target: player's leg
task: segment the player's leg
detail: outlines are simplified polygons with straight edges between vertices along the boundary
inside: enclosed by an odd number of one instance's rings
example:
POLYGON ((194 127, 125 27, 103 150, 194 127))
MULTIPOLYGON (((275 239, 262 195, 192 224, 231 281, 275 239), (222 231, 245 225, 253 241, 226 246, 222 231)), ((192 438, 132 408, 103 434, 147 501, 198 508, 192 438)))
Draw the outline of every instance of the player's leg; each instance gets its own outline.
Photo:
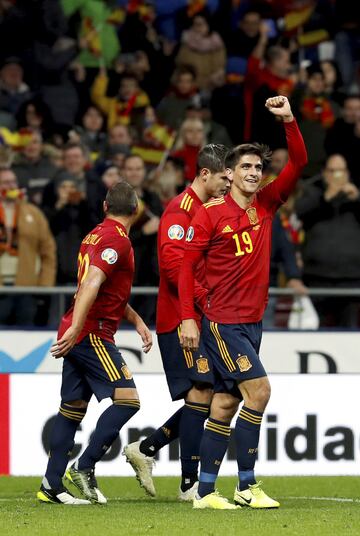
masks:
POLYGON ((237 508, 215 491, 215 484, 221 464, 228 447, 231 431, 230 426, 232 418, 236 412, 240 400, 229 393, 215 393, 211 405, 210 416, 206 424, 201 443, 200 452, 200 472, 198 493, 194 499, 193 504, 194 508, 201 509, 207 508, 216 509, 232 509, 237 508))
POLYGON ((49 452, 49 458, 46 471, 39 491, 37 496, 40 501, 48 503, 77 504, 91 504, 86 500, 76 498, 65 488, 62 481, 74 443, 75 433, 85 414, 91 394, 81 374, 77 368, 73 358, 70 354, 64 361, 63 366, 61 394, 62 398, 58 414, 57 415, 50 435, 49 452))
POLYGON ((244 402, 236 421, 235 432, 239 482, 234 495, 235 504, 245 505, 254 508, 277 508, 280 504, 266 495, 261 488, 261 483, 256 483, 254 469, 257 456, 261 424, 263 415, 270 397, 271 390, 269 381, 258 354, 261 336, 261 327, 257 324, 238 326, 235 336, 236 344, 240 355, 236 361, 240 374, 238 387, 244 402))
POLYGON ((200 446, 204 430, 204 425, 209 413, 210 405, 213 393, 212 385, 201 382, 195 379, 196 371, 191 371, 190 375, 193 379, 195 383, 185 396, 185 402, 181 416, 179 430, 180 449, 181 471, 181 482, 179 490, 178 499, 185 501, 192 501, 198 489, 198 471, 200 456, 200 446))
POLYGON ((140 403, 137 391, 132 376, 116 346, 91 334, 88 340, 84 342, 83 349, 82 361, 86 360, 87 371, 86 375, 87 381, 98 400, 111 397, 113 402, 99 417, 95 430, 86 449, 75 463, 66 471, 66 477, 76 485, 89 500, 102 504, 108 502, 99 489, 95 477, 95 465, 104 455, 118 436, 119 432, 124 425, 140 408, 140 403))
POLYGON ((158 341, 168 385, 173 401, 185 399, 185 404, 172 415, 165 423, 146 439, 127 445, 124 450, 127 460, 132 466, 140 483, 149 494, 148 486, 151 480, 152 465, 151 460, 161 448, 180 436, 180 441, 182 465, 182 480, 179 492, 179 500, 191 500, 196 491, 197 473, 199 458, 199 449, 205 421, 207 417, 212 393, 209 388, 213 380, 208 360, 202 356, 185 351, 180 347, 178 328, 172 332, 158 335, 158 341))

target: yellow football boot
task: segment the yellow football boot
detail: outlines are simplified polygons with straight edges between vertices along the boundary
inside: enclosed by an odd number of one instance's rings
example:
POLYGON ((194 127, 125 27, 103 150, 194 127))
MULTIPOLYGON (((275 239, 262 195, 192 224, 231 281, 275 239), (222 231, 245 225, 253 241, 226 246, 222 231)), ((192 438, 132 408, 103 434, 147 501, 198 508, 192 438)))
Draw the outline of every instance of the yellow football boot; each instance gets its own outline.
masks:
POLYGON ((262 483, 260 480, 257 484, 249 485, 249 489, 240 491, 239 491, 236 486, 234 494, 234 502, 236 505, 247 506, 255 509, 268 508, 278 508, 280 505, 280 503, 274 500, 265 494, 261 487, 262 483))
POLYGON ((216 491, 201 498, 194 498, 193 503, 193 508, 196 509, 206 509, 206 508, 210 509, 231 510, 240 508, 240 506, 236 506, 230 503, 227 499, 223 497, 216 491))

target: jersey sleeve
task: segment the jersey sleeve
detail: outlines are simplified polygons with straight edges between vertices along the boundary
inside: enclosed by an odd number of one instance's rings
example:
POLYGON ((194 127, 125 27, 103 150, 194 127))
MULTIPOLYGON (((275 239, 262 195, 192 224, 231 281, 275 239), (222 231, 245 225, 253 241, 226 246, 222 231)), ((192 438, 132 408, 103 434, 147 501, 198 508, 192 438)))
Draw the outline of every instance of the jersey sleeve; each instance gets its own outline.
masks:
POLYGON ((213 231, 212 223, 205 207, 201 207, 198 211, 191 223, 188 229, 186 237, 186 243, 183 260, 180 271, 179 280, 179 295, 181 310, 181 316, 182 320, 191 318, 196 319, 195 307, 196 295, 196 269, 199 262, 204 256, 209 244, 213 231))
POLYGON ((303 168, 307 162, 307 153, 303 138, 295 119, 293 121, 284 123, 288 149, 289 157, 287 164, 276 179, 259 192, 259 198, 262 204, 266 205, 274 212, 285 202, 294 188, 303 168))
POLYGON ((131 247, 130 241, 124 237, 109 236, 100 241, 96 246, 90 261, 90 265, 96 266, 102 270, 105 274, 108 277, 119 268, 123 260, 128 257, 131 247))
POLYGON ((188 214, 184 212, 182 213, 173 213, 166 213, 162 216, 159 240, 160 245, 159 249, 161 268, 169 282, 176 287, 178 286, 178 280, 180 268, 182 261, 185 245, 185 240, 187 231, 190 221, 188 214))

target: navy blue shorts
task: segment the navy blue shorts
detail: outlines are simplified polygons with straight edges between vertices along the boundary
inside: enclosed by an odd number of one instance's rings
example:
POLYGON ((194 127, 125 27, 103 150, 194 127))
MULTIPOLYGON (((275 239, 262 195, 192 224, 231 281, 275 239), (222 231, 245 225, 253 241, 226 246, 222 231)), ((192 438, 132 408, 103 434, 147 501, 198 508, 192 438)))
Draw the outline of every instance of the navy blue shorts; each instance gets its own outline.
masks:
POLYGON ((79 343, 75 345, 69 353, 64 357, 63 362, 61 397, 63 402, 68 402, 76 400, 82 400, 89 401, 93 393, 98 401, 113 396, 115 388, 134 388, 136 387, 130 371, 117 347, 112 343, 104 340, 93 334, 89 334, 79 343))
POLYGON ((181 348, 179 338, 179 327, 173 331, 168 333, 158 334, 158 342, 168 385, 172 400, 178 400, 183 399, 194 384, 202 383, 208 384, 211 388, 214 383, 214 379, 211 361, 208 357, 200 339, 200 349, 196 352, 185 351, 181 348))
POLYGON ((210 321, 204 317, 202 323, 202 338, 205 349, 212 362, 215 380, 214 392, 229 392, 237 396, 241 397, 237 385, 245 380, 263 377, 267 375, 258 355, 260 347, 262 335, 262 323, 236 324, 221 324, 210 321))

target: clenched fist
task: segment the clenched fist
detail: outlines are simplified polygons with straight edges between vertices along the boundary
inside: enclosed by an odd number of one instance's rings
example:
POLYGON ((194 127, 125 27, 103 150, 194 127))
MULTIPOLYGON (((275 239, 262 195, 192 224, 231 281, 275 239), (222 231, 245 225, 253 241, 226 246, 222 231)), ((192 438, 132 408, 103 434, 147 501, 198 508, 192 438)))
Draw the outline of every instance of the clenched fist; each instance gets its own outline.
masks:
POLYGON ((278 96, 272 97, 267 99, 265 105, 270 112, 276 116, 280 117, 284 122, 290 122, 294 119, 288 99, 284 96, 278 96))

